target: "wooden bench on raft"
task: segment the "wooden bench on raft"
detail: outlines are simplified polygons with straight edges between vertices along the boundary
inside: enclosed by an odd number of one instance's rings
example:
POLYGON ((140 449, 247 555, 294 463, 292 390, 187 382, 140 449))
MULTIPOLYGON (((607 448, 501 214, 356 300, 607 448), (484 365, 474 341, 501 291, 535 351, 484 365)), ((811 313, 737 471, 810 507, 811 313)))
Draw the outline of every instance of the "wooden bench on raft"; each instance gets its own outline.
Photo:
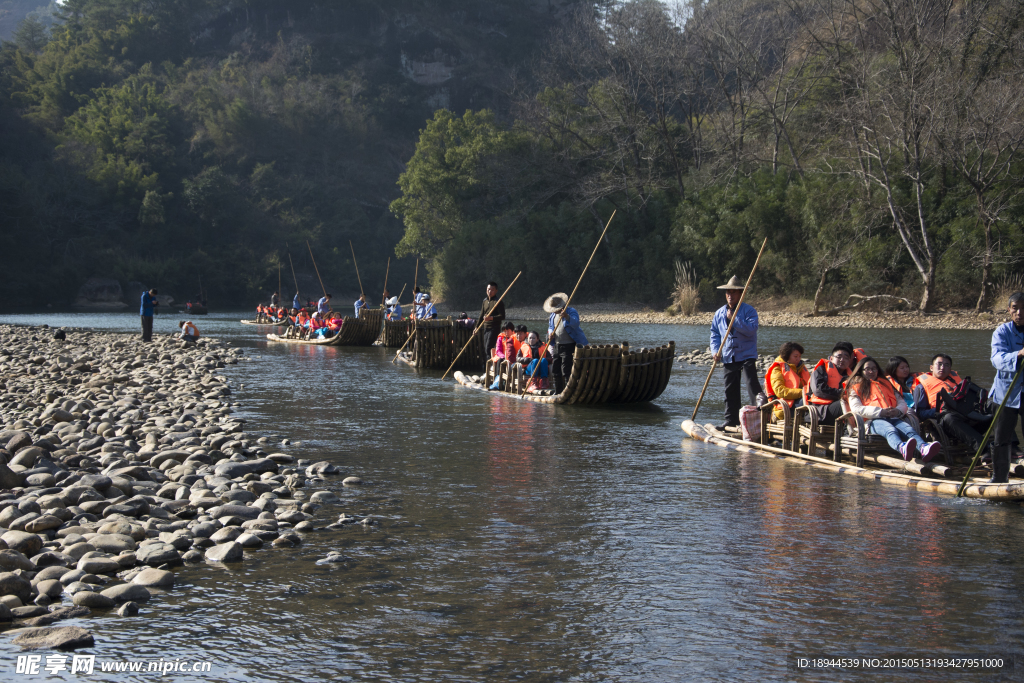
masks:
POLYGON ((782 448, 789 448, 792 442, 792 433, 794 422, 793 408, 784 400, 776 398, 763 405, 760 409, 761 413, 761 443, 768 445, 772 439, 776 439, 782 444, 782 448), (781 406, 783 410, 783 419, 781 423, 774 421, 773 415, 775 406, 781 406))

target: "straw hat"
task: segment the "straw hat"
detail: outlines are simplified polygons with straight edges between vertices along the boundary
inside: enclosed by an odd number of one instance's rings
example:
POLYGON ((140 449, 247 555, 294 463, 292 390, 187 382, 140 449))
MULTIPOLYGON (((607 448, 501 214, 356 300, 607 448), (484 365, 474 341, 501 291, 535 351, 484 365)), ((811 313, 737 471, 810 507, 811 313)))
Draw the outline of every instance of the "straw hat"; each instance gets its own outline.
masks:
POLYGON ((556 293, 548 297, 543 304, 543 309, 545 312, 552 313, 556 312, 563 308, 569 296, 563 292, 556 293))
POLYGON ((737 276, 733 275, 726 284, 721 286, 717 287, 717 289, 724 290, 743 290, 744 286, 739 280, 737 276))

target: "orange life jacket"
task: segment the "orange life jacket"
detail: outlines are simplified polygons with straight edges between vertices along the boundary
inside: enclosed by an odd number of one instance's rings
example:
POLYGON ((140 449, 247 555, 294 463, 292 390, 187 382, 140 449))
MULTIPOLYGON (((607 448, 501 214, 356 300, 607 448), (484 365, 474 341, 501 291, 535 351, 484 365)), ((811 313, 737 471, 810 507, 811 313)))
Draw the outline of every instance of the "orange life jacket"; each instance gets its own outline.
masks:
MULTIPOLYGON (((769 367, 765 377, 765 392, 770 399, 777 398, 772 388, 770 377, 774 368, 780 367, 782 372, 785 386, 789 388, 801 389, 807 386, 810 380, 810 375, 801 362, 798 371, 793 371, 788 363, 776 361, 769 367)), ((791 407, 795 405, 796 399, 786 401, 791 407)))
MULTIPOLYGON (((533 359, 532 347, 525 341, 523 341, 517 354, 520 354, 519 360, 528 362, 533 359)), ((551 358, 546 344, 542 343, 540 347, 542 349, 541 358, 551 358)))
MULTIPOLYGON (((869 395, 866 399, 862 399, 862 404, 866 406, 872 406, 884 409, 895 408, 898 404, 898 400, 896 391, 891 383, 885 378, 871 382, 871 390, 869 395)), ((856 392, 856 389, 851 390, 856 392)))
POLYGON ((949 377, 945 380, 940 380, 929 372, 918 375, 915 380, 914 386, 920 385, 924 389, 928 399, 929 406, 934 409, 939 408, 938 401, 939 392, 944 389, 948 392, 952 392, 961 380, 955 372, 951 372, 949 377))
POLYGON ((863 348, 855 348, 853 352, 853 363, 855 364, 860 362, 864 358, 868 355, 863 348))
MULTIPOLYGON (((840 373, 833 363, 825 359, 820 359, 813 370, 815 371, 824 364, 827 370, 828 386, 833 389, 839 390, 845 385, 846 375, 840 373)), ((814 395, 810 388, 810 381, 807 385, 803 387, 805 404, 828 405, 834 402, 814 395)))

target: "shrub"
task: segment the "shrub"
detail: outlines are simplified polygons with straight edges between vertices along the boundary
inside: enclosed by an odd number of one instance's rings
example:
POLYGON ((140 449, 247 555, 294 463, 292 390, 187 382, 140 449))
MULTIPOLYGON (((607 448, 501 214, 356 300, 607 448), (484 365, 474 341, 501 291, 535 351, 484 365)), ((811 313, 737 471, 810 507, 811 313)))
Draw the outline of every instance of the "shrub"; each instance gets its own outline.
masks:
POLYGON ((691 264, 677 259, 675 263, 675 285, 672 298, 676 308, 680 314, 688 316, 695 314, 698 310, 701 301, 696 274, 691 264))

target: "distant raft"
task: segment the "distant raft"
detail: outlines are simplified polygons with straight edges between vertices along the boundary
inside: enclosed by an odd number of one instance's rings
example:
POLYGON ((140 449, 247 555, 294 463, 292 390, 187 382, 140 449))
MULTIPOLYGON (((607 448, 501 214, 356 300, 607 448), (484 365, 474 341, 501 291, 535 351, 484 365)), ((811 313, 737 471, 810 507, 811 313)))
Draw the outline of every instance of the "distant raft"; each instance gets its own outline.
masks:
MULTIPOLYGON (((415 325, 415 337, 397 359, 416 368, 447 370, 473 335, 473 327, 449 318, 418 320, 415 325)), ((458 358, 457 369, 479 369, 484 367, 485 358, 481 333, 477 333, 475 339, 458 358)), ((405 336, 396 346, 400 346, 408 339, 409 331, 405 336)))
POLYGON ((291 327, 285 335, 268 334, 267 339, 272 342, 298 344, 330 346, 372 346, 380 334, 384 314, 383 310, 363 310, 359 318, 348 316, 344 318, 341 330, 335 336, 324 339, 312 335, 307 339, 300 336, 294 336, 291 327))
POLYGON ((670 379, 674 361, 675 342, 670 342, 658 348, 632 350, 626 341, 620 345, 590 345, 577 347, 574 354, 572 373, 562 393, 550 395, 523 394, 522 389, 529 381, 529 376, 523 376, 521 366, 512 367, 505 380, 505 390, 488 391, 485 386, 486 377, 470 377, 458 371, 453 375, 460 385, 486 392, 492 395, 536 402, 568 405, 575 404, 633 403, 653 401, 663 393, 670 379))
MULTIPOLYGON (((755 454, 774 459, 782 459, 831 470, 838 473, 872 479, 885 484, 955 496, 966 468, 942 466, 932 463, 922 464, 919 460, 904 462, 897 459, 875 456, 868 460, 860 458, 865 465, 877 465, 870 467, 841 462, 841 459, 832 459, 813 456, 786 448, 780 448, 740 439, 738 434, 727 434, 710 425, 701 426, 689 419, 682 422, 682 430, 693 439, 726 449, 755 454), (881 466, 891 460, 891 465, 881 466)), ((990 484, 983 478, 976 477, 970 480, 964 492, 964 497, 1009 501, 1024 499, 1024 479, 1012 479, 1006 484, 990 484)), ((844 451, 843 455, 856 459, 856 452, 844 451)))

